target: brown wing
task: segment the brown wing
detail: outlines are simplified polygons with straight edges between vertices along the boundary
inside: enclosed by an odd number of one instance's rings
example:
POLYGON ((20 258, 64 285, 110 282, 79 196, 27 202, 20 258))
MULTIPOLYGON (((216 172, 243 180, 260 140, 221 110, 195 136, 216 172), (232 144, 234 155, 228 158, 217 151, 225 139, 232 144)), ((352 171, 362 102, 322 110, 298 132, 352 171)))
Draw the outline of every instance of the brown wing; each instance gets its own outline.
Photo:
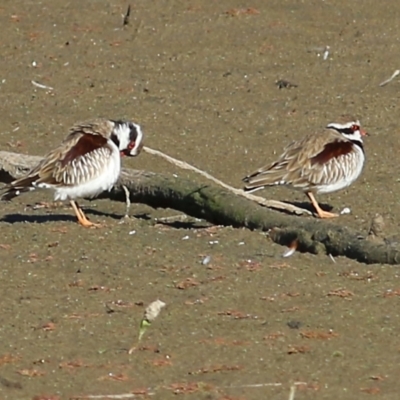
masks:
POLYGON ((16 180, 6 187, 1 197, 3 199, 10 199, 23 192, 28 191, 36 186, 49 186, 72 185, 78 182, 83 182, 93 178, 100 173, 108 162, 113 150, 108 143, 107 139, 111 134, 114 124, 110 121, 103 119, 97 119, 90 121, 75 125, 70 129, 70 133, 63 141, 60 146, 50 152, 27 174, 23 177, 16 180))
POLYGON ((41 185, 68 185, 73 184, 77 180, 71 176, 74 171, 78 171, 80 181, 86 176, 92 179, 94 170, 92 166, 85 176, 84 169, 80 168, 84 159, 90 160, 96 158, 100 155, 106 156, 111 154, 112 150, 108 145, 107 139, 102 136, 74 131, 65 139, 61 146, 48 153, 45 157, 28 175, 13 182, 11 186, 18 187, 32 186, 32 184, 41 185))
POLYGON ((338 141, 331 142, 326 144, 321 152, 310 159, 311 165, 319 164, 321 165, 326 164, 332 159, 348 154, 352 151, 353 147, 353 143, 349 141, 342 141, 336 140, 338 141))
POLYGON ((73 185, 83 183, 95 178, 101 173, 108 162, 113 150, 103 136, 91 134, 80 134, 74 144, 63 151, 55 162, 53 161, 42 167, 39 173, 39 178, 36 183, 41 185, 41 183, 55 185, 73 185))
POLYGON ((63 159, 60 160, 60 164, 61 168, 63 168, 73 161, 82 157, 91 152, 95 151, 100 148, 107 144, 107 139, 102 136, 98 135, 88 134, 82 134, 78 140, 75 145, 68 150, 63 159))

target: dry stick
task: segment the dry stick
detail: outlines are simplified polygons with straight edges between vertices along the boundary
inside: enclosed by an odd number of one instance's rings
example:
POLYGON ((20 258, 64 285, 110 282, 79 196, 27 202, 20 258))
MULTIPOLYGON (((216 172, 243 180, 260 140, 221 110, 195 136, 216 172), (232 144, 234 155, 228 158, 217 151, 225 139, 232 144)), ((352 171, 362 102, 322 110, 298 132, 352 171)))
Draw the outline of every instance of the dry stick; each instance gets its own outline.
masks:
POLYGON ((127 11, 124 17, 123 22, 123 26, 125 26, 129 24, 130 13, 131 11, 131 7, 132 6, 128 5, 127 11))
POLYGON ((289 398, 288 400, 294 400, 296 390, 296 386, 294 385, 292 385, 290 389, 289 398))
POLYGON ((125 185, 122 185, 122 189, 124 190, 126 198, 126 207, 125 218, 129 218, 129 210, 131 205, 130 198, 130 193, 128 189, 125 185))
POLYGON ((392 75, 391 77, 384 81, 379 84, 380 87, 382 87, 388 84, 389 83, 396 77, 400 74, 400 70, 396 70, 392 75))
POLYGON ((312 215, 310 211, 300 208, 290 204, 278 201, 264 199, 264 198, 247 193, 241 189, 237 189, 215 178, 206 172, 199 169, 185 162, 178 160, 163 153, 157 150, 152 149, 144 145, 143 150, 147 153, 158 156, 179 167, 180 168, 196 172, 197 173, 212 181, 218 185, 237 195, 244 197, 257 203, 268 208, 283 210, 294 214, 301 215, 303 214, 312 215))

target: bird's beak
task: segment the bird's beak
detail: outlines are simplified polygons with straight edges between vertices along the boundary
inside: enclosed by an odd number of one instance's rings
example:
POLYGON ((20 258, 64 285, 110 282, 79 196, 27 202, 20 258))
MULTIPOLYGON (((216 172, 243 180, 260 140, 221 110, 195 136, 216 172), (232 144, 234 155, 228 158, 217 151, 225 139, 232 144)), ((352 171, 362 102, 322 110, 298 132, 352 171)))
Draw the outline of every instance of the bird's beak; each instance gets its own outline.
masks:
POLYGON ((128 148, 123 150, 120 152, 121 156, 121 157, 126 156, 134 157, 135 156, 139 155, 144 145, 142 140, 141 143, 136 148, 136 142, 131 142, 128 147, 128 148))
POLYGON ((360 132, 361 136, 369 136, 369 133, 364 130, 360 129, 360 132))
POLYGON ((139 145, 139 146, 136 147, 136 143, 134 142, 133 141, 132 146, 131 145, 129 150, 128 148, 129 154, 127 155, 134 156, 138 156, 141 151, 144 145, 143 141, 141 141, 139 145))

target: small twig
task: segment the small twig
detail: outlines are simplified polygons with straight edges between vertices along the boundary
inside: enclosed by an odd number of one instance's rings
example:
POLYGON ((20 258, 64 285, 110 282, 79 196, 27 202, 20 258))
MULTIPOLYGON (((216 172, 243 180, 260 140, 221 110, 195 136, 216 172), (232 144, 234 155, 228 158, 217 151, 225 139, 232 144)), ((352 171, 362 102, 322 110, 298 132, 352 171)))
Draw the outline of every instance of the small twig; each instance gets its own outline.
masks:
POLYGON ((128 8, 123 20, 123 26, 127 26, 129 23, 130 14, 131 10, 131 6, 129 5, 128 4, 128 8))
POLYGON ((324 61, 328 59, 329 55, 330 46, 326 46, 323 56, 323 59, 324 61))
POLYGON ((128 189, 125 185, 122 185, 122 187, 125 193, 126 197, 126 210, 124 218, 129 218, 129 212, 131 204, 130 199, 130 193, 128 189))
POLYGON ((298 87, 298 85, 290 82, 286 80, 282 79, 276 82, 276 86, 277 85, 279 89, 286 88, 294 88, 298 87))
POLYGON ((55 90, 52 87, 41 84, 33 80, 31 80, 31 83, 35 86, 42 89, 51 90, 55 90))
POLYGON ((295 384, 293 384, 290 389, 289 398, 288 400, 294 400, 296 389, 296 388, 295 384))
POLYGON ((313 215, 310 211, 300 208, 290 204, 278 201, 273 200, 269 200, 246 192, 241 189, 237 189, 215 178, 206 172, 199 169, 185 162, 178 160, 163 153, 157 150, 152 149, 144 145, 143 150, 150 154, 159 156, 178 167, 186 170, 190 170, 195 172, 199 174, 212 181, 218 185, 237 195, 244 197, 268 208, 283 210, 294 214, 301 215, 313 215))
POLYGON ((400 70, 396 70, 389 79, 386 80, 380 83, 379 86, 382 87, 388 84, 389 83, 396 77, 400 74, 400 70))

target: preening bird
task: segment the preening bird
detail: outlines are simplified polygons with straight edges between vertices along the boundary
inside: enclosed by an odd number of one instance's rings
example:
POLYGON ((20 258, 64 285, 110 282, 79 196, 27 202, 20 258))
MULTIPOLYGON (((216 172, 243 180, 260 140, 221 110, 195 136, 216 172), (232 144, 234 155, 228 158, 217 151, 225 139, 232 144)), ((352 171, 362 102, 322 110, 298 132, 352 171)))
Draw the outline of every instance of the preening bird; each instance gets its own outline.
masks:
POLYGON ((24 176, 12 182, 3 189, 2 200, 9 200, 23 193, 37 189, 50 189, 54 191, 54 200, 69 200, 79 222, 84 227, 98 226, 88 219, 75 200, 79 198, 92 198, 107 190, 111 190, 120 175, 122 156, 138 156, 143 146, 143 133, 139 125, 130 121, 117 121, 101 118, 75 124, 70 130, 68 135, 58 147, 51 151, 29 172, 24 176))

